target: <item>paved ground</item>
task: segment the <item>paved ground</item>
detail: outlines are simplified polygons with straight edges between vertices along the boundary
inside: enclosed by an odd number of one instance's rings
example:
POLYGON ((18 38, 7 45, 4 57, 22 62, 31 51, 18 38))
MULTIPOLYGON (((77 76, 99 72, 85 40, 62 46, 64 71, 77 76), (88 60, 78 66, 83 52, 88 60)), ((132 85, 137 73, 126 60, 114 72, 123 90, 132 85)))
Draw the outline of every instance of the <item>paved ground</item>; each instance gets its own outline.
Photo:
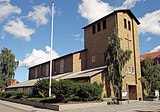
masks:
POLYGON ((122 105, 107 105, 106 102, 103 102, 93 106, 88 107, 86 106, 91 104, 86 104, 82 105, 82 108, 80 109, 74 109, 73 111, 73 108, 77 108, 76 104, 74 107, 74 105, 70 105, 70 108, 72 108, 72 110, 64 110, 60 112, 160 112, 160 101, 130 101, 130 102, 128 105, 127 102, 123 102, 122 105))
MULTIPOLYGON (((107 105, 107 103, 106 102, 96 103, 90 103, 72 104, 65 104, 60 107, 62 107, 60 112, 160 112, 160 101, 130 101, 130 102, 128 105, 127 102, 123 102, 123 104, 121 105, 107 105)), ((32 106, 28 106, 20 104, 4 101, 0 100, 0 112, 57 112, 55 111, 46 109, 36 108, 32 106)))
POLYGON ((15 103, 11 102, 5 101, 0 100, 0 112, 55 112, 52 110, 44 109, 40 108, 36 108, 32 106, 29 106, 15 103))

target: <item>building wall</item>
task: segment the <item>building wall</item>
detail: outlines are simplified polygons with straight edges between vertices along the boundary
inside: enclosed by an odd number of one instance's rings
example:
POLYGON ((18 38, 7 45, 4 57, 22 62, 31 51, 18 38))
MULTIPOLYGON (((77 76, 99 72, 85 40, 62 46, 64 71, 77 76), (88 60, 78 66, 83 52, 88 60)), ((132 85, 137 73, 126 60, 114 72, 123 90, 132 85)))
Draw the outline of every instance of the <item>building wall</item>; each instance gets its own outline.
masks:
POLYGON ((105 78, 106 80, 106 76, 105 72, 101 72, 95 75, 90 78, 90 83, 98 82, 96 83, 100 84, 103 84, 104 85, 103 88, 102 97, 106 97, 107 95, 107 86, 106 88, 107 84, 106 82, 105 78))
POLYGON ((121 48, 125 50, 130 50, 132 51, 131 58, 127 63, 123 69, 122 72, 122 76, 124 77, 123 84, 123 92, 124 92, 128 89, 128 85, 136 85, 137 89, 137 99, 140 98, 142 98, 142 89, 141 85, 140 80, 137 80, 141 77, 140 68, 140 61, 139 48, 138 29, 136 21, 126 13, 122 12, 118 12, 117 14, 118 30, 118 35, 121 40, 121 48), (125 18, 127 22, 127 28, 124 27, 124 20, 125 18), (130 22, 130 27, 131 29, 129 30, 128 22, 130 22))
POLYGON ((56 59, 54 63, 54 72, 55 74, 54 75, 62 74, 63 73, 72 72, 73 70, 73 55, 69 55, 61 58, 56 59), (61 68, 61 61, 63 61, 64 59, 64 67, 62 71, 61 73, 61 69, 60 71, 61 68))
POLYGON ((29 68, 29 80, 34 79, 45 77, 49 76, 49 66, 50 68, 49 62, 47 62, 42 64, 29 68), (48 69, 47 71, 46 67, 47 65, 48 69), (36 76, 36 72, 37 70, 37 74, 36 76))
POLYGON ((29 79, 28 77, 29 80, 34 79, 35 79, 35 67, 31 67, 33 68, 29 68, 29 79))
MULTIPOLYGON (((72 54, 61 57, 54 60, 52 60, 52 76, 55 75, 56 75, 69 72, 78 72, 82 70, 85 70, 86 68, 86 50, 78 52, 72 54), (63 60, 63 66, 61 63, 63 60)), ((47 77, 49 76, 50 72, 50 63, 48 60, 48 62, 40 64, 36 66, 29 68, 29 80, 38 78, 47 77), (37 70, 37 74, 36 76, 36 72, 37 70)))
POLYGON ((85 53, 87 53, 85 50, 84 52, 80 52, 73 54, 73 72, 78 72, 86 69, 86 58, 87 54, 85 53))
POLYGON ((115 16, 113 15, 108 16, 107 18, 103 18, 103 19, 85 28, 84 29, 84 48, 87 49, 87 69, 95 68, 98 67, 103 66, 105 65, 104 60, 104 53, 106 49, 109 37, 110 37, 114 30, 115 22, 115 16), (103 20, 106 20, 106 29, 103 29, 103 20), (97 28, 98 28, 97 25, 99 22, 101 25, 101 31, 98 31, 97 28), (92 27, 95 25, 96 32, 93 35, 92 28, 92 27), (92 62, 92 57, 95 56, 95 62, 92 62))

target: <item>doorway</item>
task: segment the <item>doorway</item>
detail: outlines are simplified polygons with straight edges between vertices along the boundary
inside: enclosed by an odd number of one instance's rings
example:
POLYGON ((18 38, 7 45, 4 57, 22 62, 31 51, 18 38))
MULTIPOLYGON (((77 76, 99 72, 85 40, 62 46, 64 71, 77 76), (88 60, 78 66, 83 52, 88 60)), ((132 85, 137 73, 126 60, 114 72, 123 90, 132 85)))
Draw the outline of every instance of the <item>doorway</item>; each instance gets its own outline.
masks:
POLYGON ((137 100, 137 94, 136 85, 131 85, 127 86, 129 87, 129 100, 137 100))

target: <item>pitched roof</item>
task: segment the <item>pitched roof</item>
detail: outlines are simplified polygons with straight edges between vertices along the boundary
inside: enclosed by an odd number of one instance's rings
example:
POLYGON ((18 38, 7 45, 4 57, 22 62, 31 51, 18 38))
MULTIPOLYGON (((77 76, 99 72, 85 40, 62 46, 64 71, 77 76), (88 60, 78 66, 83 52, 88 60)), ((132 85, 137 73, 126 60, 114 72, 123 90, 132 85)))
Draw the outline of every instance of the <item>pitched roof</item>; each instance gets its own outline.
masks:
MULTIPOLYGON (((52 76, 52 79, 58 80, 63 79, 70 79, 81 78, 88 77, 88 78, 93 76, 103 71, 105 71, 103 70, 107 67, 105 66, 101 67, 95 68, 94 69, 90 69, 74 73, 72 72, 62 74, 54 76, 52 76)), ((33 87, 34 85, 39 79, 32 79, 34 80, 30 80, 20 83, 7 87, 7 89, 14 88, 18 88, 29 87, 33 87)))
POLYGON ((99 21, 103 20, 105 18, 117 13, 118 12, 127 12, 132 18, 133 16, 133 18, 139 26, 140 22, 139 21, 132 12, 131 10, 127 9, 119 9, 121 10, 116 10, 105 16, 97 20, 82 28, 83 29, 84 29, 92 25, 93 24, 97 23, 99 21))
POLYGON ((144 54, 139 57, 142 59, 146 59, 148 57, 155 58, 159 56, 160 54, 160 50, 159 52, 155 52, 146 54, 144 54))

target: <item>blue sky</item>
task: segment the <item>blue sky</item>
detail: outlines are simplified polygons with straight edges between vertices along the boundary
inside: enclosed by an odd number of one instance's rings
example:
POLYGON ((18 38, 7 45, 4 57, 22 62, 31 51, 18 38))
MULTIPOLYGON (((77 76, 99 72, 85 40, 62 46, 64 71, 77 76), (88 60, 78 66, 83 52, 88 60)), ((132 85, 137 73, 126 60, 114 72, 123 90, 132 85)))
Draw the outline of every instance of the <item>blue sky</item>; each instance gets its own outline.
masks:
MULTIPOLYGON (((54 49, 52 52, 54 58, 76 51, 83 49, 83 39, 84 35, 83 32, 82 27, 100 18, 117 9, 131 9, 131 10, 139 20, 141 23, 139 26, 139 35, 140 53, 143 54, 150 52, 160 51, 160 0, 54 0, 55 5, 54 20, 54 43, 53 45, 54 49)), ((15 80, 16 79, 21 82, 28 80, 28 72, 27 68, 34 65, 49 60, 50 42, 51 14, 51 0, 0 0, 0 49, 3 49, 4 46, 12 50, 16 57, 16 59, 20 61, 20 64, 16 72, 15 80)))

